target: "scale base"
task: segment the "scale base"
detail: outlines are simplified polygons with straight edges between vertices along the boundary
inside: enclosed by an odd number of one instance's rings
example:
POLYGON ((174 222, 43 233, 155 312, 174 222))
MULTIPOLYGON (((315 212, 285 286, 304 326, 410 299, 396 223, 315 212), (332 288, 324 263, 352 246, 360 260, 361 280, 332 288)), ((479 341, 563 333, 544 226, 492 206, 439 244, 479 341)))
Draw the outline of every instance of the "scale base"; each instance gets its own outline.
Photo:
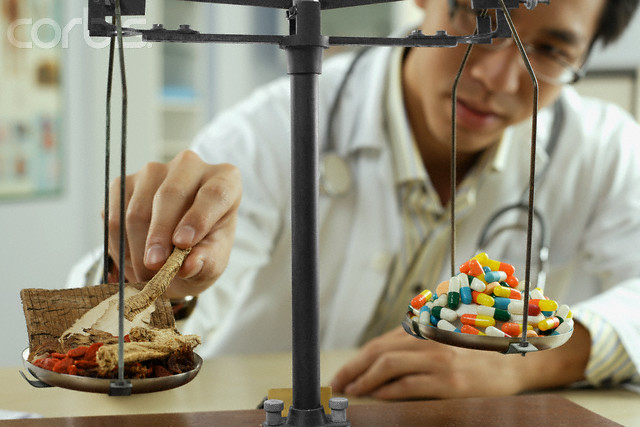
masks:
POLYGON ((284 406, 284 401, 276 399, 272 399, 264 401, 264 407, 266 414, 266 421, 261 425, 264 427, 287 426, 312 427, 320 427, 324 426, 331 427, 351 427, 351 423, 347 420, 346 413, 348 402, 347 398, 333 398, 328 402, 331 410, 330 414, 325 414, 324 407, 320 407, 312 410, 300 410, 290 406, 287 419, 281 416, 284 406))

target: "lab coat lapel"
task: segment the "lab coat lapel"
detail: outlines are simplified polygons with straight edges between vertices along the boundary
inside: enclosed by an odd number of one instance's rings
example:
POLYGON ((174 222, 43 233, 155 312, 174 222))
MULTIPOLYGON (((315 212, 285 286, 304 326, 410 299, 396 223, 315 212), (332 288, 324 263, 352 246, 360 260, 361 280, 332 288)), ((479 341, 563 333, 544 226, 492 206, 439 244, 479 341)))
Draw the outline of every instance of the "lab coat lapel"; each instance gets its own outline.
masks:
POLYGON ((321 251, 340 251, 345 259, 343 264, 348 267, 333 275, 338 283, 325 283, 326 287, 333 289, 331 310, 325 316, 322 346, 331 348, 350 347, 356 345, 374 311, 385 285, 389 266, 397 249, 401 233, 391 166, 391 157, 384 129, 382 104, 387 64, 391 49, 385 48, 369 51, 355 68, 364 67, 370 71, 350 80, 345 88, 341 106, 347 114, 342 115, 340 120, 333 124, 335 138, 334 149, 348 161, 356 183, 351 193, 344 199, 326 199, 321 205, 320 217, 324 218, 338 203, 349 203, 354 216, 343 242, 343 247, 321 247, 321 251), (366 76, 367 81, 362 83, 362 76, 366 76))

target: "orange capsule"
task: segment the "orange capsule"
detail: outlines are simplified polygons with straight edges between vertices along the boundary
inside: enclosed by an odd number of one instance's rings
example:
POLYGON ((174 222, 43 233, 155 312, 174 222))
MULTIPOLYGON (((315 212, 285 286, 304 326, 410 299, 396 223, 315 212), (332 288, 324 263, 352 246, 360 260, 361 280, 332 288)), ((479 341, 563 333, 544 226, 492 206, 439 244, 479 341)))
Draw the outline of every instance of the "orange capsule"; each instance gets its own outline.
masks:
POLYGON ((424 306, 426 302, 430 301, 432 296, 432 292, 428 289, 423 291, 411 300, 411 305, 414 309, 418 310, 424 306))
POLYGON ((468 263, 468 265, 469 269, 467 274, 468 274, 475 277, 482 275, 484 275, 484 271, 479 261, 475 259, 471 259, 468 263))
MULTIPOLYGON (((504 322, 501 327, 501 330, 507 334, 513 337, 513 336, 517 336, 521 334, 522 328, 521 324, 514 322, 504 322)), ((527 330, 531 330, 534 328, 530 325, 529 324, 527 330)))
POLYGON ((464 324, 460 329, 462 333, 465 333, 473 335, 487 335, 474 327, 470 325, 464 324))
POLYGON ((512 275, 508 275, 505 281, 511 288, 517 288, 519 284, 519 281, 516 277, 512 275))
POLYGON ((466 262, 459 266, 459 269, 460 273, 469 274, 469 262, 471 261, 466 261, 466 262))

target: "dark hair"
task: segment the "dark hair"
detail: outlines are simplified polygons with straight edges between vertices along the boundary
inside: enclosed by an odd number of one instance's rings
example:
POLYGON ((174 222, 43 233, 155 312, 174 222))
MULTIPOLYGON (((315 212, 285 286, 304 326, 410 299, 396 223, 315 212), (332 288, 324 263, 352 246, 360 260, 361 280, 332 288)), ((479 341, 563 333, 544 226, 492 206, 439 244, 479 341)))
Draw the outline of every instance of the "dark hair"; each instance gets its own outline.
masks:
POLYGON ((627 27, 633 16, 638 6, 639 0, 607 0, 594 38, 593 43, 600 41, 604 47, 605 46, 617 40, 622 34, 627 27))

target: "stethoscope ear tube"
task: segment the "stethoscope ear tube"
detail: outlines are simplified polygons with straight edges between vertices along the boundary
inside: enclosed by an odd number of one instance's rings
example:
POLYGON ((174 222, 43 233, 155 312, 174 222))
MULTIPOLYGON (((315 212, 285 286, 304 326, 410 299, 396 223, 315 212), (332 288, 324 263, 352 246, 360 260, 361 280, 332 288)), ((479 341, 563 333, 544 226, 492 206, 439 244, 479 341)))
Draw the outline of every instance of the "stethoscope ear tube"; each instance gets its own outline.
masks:
MULTIPOLYGON (((535 207, 533 209, 534 220, 538 225, 539 229, 538 248, 537 256, 538 260, 538 272, 537 281, 534 285, 543 289, 546 281, 546 274, 548 261, 549 247, 549 241, 547 227, 545 220, 540 210, 535 207)), ((504 231, 517 228, 517 224, 509 226, 503 226, 491 234, 493 224, 498 224, 499 218, 511 211, 515 210, 519 210, 527 213, 528 209, 528 204, 521 202, 505 206, 492 215, 485 224, 479 237, 477 244, 477 248, 482 249, 486 248, 491 238, 497 234, 504 231)))
POLYGON ((356 53, 349 66, 338 88, 329 112, 328 118, 326 147, 320 157, 319 168, 319 182, 321 194, 331 197, 338 197, 346 195, 351 190, 353 182, 351 171, 347 159, 336 151, 333 132, 334 124, 340 104, 341 99, 349 79, 362 56, 371 48, 365 47, 356 53))

